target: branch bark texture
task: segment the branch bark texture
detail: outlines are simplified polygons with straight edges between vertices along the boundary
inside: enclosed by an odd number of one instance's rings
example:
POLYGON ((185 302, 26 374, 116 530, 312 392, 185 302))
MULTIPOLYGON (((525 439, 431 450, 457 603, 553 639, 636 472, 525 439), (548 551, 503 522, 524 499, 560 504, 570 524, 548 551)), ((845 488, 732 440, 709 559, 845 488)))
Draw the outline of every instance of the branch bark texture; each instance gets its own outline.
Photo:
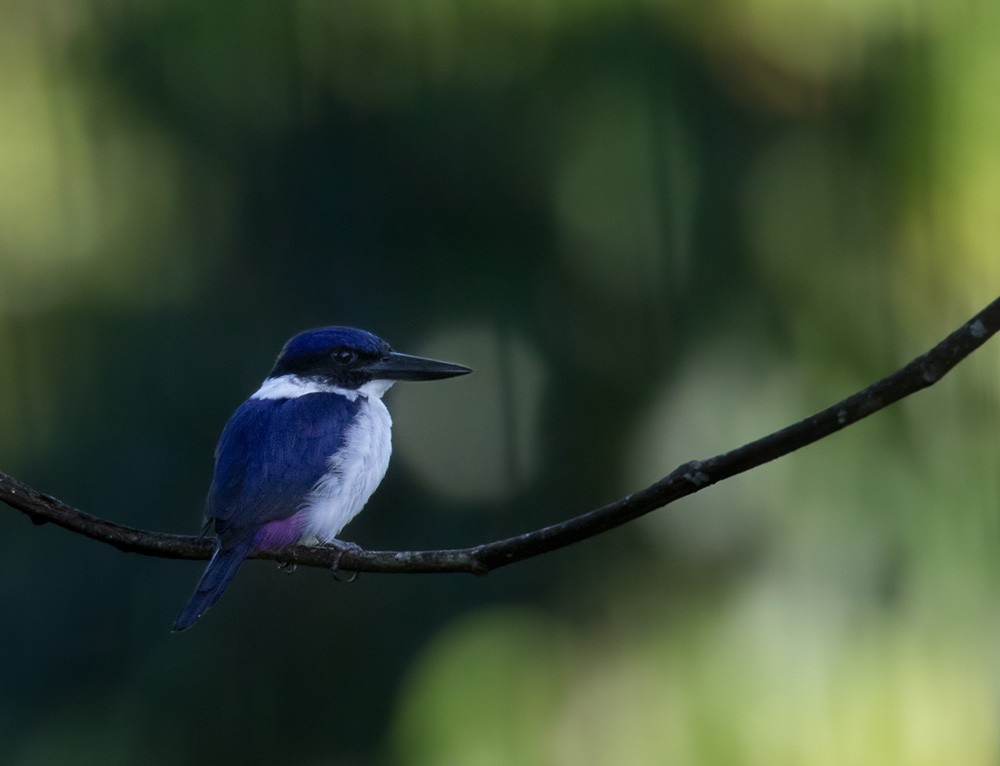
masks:
MULTIPOLYGON (((322 547, 296 546, 277 552, 260 552, 250 557, 286 563, 361 572, 402 573, 431 573, 462 572, 480 574, 582 541, 607 531, 728 478, 761 465, 824 438, 934 383, 1000 330, 1000 297, 931 349, 888 376, 821 411, 766 436, 715 457, 687 462, 650 486, 573 518, 515 536, 462 549, 415 551, 373 551, 322 547)), ((213 549, 212 539, 146 531, 119 524, 88 514, 0 472, 0 501, 27 515, 36 524, 52 523, 83 536, 111 545, 122 551, 173 559, 209 559, 213 549)))

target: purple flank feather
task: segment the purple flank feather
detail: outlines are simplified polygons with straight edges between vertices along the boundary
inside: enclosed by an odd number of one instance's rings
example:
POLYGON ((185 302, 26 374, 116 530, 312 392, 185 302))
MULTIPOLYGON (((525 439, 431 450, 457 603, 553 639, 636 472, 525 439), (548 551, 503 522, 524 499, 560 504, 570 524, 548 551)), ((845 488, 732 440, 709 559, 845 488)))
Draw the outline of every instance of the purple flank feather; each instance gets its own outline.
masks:
POLYGON ((304 513, 300 511, 289 518, 266 523, 255 535, 253 543, 253 550, 279 550, 298 543, 302 535, 302 529, 305 523, 304 513))

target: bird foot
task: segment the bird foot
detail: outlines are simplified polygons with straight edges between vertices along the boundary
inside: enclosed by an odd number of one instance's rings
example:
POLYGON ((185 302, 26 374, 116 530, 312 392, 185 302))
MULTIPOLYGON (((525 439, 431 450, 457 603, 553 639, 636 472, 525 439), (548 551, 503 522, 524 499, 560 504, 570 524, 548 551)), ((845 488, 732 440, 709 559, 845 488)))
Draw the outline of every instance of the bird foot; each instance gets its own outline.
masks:
POLYGON ((343 555, 348 552, 359 552, 364 550, 361 546, 352 542, 337 540, 335 539, 323 544, 321 547, 329 548, 334 550, 336 554, 331 565, 331 571, 336 580, 349 583, 354 581, 357 577, 359 573, 356 571, 351 572, 349 578, 341 577, 340 562, 343 555))

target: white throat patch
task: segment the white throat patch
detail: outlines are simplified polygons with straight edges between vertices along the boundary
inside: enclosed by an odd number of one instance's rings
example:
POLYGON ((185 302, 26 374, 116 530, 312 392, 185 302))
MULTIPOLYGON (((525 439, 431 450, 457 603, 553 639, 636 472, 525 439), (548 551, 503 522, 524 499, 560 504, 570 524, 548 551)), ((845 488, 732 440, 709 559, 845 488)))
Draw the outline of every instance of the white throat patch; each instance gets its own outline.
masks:
POLYGON ((367 399, 380 399, 395 382, 390 380, 372 380, 356 389, 343 388, 317 379, 303 378, 290 374, 266 379, 259 388, 250 398, 255 399, 289 399, 315 393, 335 393, 343 396, 351 401, 355 401, 359 395, 367 399))

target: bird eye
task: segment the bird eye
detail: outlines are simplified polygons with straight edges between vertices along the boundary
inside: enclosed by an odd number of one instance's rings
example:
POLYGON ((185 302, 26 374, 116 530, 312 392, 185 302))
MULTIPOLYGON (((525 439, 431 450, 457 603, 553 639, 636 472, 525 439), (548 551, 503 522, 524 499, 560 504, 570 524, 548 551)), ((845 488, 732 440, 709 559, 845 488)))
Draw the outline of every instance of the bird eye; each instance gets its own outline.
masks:
POLYGON ((334 360, 340 364, 345 365, 349 364, 355 361, 357 357, 356 352, 346 348, 339 348, 334 351, 332 355, 334 360))

